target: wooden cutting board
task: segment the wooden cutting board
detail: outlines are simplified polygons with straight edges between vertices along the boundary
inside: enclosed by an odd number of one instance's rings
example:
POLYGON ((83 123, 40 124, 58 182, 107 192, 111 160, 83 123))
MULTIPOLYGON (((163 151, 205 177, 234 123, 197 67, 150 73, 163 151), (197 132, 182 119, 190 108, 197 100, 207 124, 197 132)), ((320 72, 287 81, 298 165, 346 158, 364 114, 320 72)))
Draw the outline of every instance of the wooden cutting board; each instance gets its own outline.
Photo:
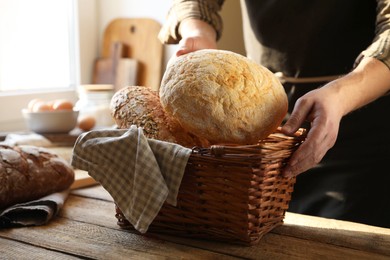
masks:
POLYGON ((150 87, 155 90, 158 90, 161 82, 163 63, 163 44, 159 41, 157 37, 161 27, 160 23, 152 19, 146 18, 119 18, 111 21, 107 26, 104 32, 103 39, 101 57, 104 58, 110 58, 112 55, 112 44, 115 42, 120 42, 127 48, 122 58, 130 58, 138 61, 138 66, 137 85, 150 87))
MULTIPOLYGON (((82 170, 78 169, 74 169, 75 177, 75 179, 73 183, 70 188, 71 189, 76 189, 90 186, 98 184, 98 182, 93 179, 88 173, 87 171, 82 170)), ((60 146, 56 147, 47 147, 45 148, 53 152, 68 162, 71 163, 72 154, 72 150, 73 150, 71 146, 60 146)))
POLYGON ((73 183, 70 188, 71 190, 82 188, 91 186, 96 185, 99 183, 91 177, 88 173, 89 172, 78 169, 76 169, 74 170, 75 174, 75 179, 73 183))
POLYGON ((126 48, 121 42, 113 42, 111 45, 110 58, 99 58, 95 61, 93 75, 92 84, 111 84, 114 86, 114 90, 116 91, 123 87, 127 86, 136 85, 137 81, 138 61, 134 59, 128 58, 123 58, 123 54, 126 48))

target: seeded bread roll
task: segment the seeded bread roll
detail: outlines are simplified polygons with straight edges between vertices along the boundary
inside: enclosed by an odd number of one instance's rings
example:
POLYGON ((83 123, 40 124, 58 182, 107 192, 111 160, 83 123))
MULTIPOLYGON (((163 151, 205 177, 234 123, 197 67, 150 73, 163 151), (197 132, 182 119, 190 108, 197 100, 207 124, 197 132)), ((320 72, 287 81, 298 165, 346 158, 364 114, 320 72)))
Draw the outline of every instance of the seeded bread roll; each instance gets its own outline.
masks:
POLYGON ((207 141, 196 137, 184 130, 176 120, 166 115, 163 110, 159 98, 158 93, 150 88, 141 86, 129 86, 122 89, 115 93, 111 101, 110 107, 112 116, 119 128, 124 129, 130 128, 131 125, 136 125, 143 128, 143 131, 146 137, 164 141, 176 143, 186 147, 203 146, 208 145, 207 141))
POLYGON ((74 180, 74 170, 67 161, 59 157, 55 154, 48 150, 43 148, 32 146, 16 146, 0 145, 0 209, 16 204, 41 198, 52 193, 61 191, 70 187, 74 180))
POLYGON ((178 120, 183 128, 201 138, 206 138, 213 143, 224 143, 253 144, 266 137, 277 129, 287 112, 288 103, 285 91, 278 79, 266 68, 241 55, 229 51, 217 50, 201 50, 178 57, 169 64, 164 74, 159 94, 163 108, 168 115, 178 120))

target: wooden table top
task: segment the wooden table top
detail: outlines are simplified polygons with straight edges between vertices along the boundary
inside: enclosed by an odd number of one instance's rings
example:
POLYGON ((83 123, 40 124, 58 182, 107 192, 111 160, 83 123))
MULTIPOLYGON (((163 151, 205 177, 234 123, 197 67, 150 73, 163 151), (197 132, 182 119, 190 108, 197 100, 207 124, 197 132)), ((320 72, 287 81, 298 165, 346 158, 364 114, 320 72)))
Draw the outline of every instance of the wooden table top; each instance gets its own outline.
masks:
POLYGON ((46 225, 42 226, 4 229, 0 229, 0 259, 75 259, 79 258, 88 259, 319 259, 390 259, 390 229, 378 228, 354 223, 287 213, 285 223, 264 236, 258 245, 252 246, 244 246, 201 240, 187 239, 157 234, 151 234, 141 235, 135 232, 119 228, 116 223, 114 203, 110 195, 99 185, 76 189, 72 191, 59 215, 46 225))
MULTIPOLYGON (((142 235, 134 231, 121 229, 116 222, 114 201, 105 189, 89 178, 85 171, 76 170, 76 180, 68 198, 59 214, 47 224, 42 226, 0 229, 0 259, 141 259, 320 259, 390 259, 390 229, 381 228, 349 222, 302 215, 287 212, 283 225, 275 228, 263 237, 257 245, 247 246, 201 240, 197 240, 152 233, 142 235)), ((51 149, 66 160, 70 160, 71 147, 52 147, 51 149)))

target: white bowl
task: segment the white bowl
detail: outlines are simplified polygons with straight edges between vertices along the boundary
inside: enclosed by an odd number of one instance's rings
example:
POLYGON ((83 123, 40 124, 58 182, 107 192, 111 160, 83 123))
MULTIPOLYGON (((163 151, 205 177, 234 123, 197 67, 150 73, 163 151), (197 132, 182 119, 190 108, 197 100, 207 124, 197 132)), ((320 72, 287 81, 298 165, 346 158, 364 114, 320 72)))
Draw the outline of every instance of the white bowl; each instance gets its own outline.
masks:
POLYGON ((79 111, 71 110, 46 111, 38 112, 31 112, 26 109, 23 109, 22 112, 24 118, 29 129, 30 130, 36 133, 42 134, 47 133, 67 133, 76 128, 79 111))

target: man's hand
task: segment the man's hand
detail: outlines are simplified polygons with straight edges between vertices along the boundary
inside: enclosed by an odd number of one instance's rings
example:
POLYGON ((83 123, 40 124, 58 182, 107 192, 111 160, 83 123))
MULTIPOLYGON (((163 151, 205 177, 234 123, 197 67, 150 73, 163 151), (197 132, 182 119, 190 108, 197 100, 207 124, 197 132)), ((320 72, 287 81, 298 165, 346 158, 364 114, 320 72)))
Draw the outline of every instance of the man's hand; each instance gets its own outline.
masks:
POLYGON ((178 45, 178 49, 176 52, 176 56, 180 56, 191 52, 203 49, 216 49, 217 47, 216 37, 216 33, 213 27, 207 23, 199 20, 193 19, 187 19, 182 21, 180 25, 179 29, 182 39, 178 45))
POLYGON ((283 173, 286 176, 295 176, 315 166, 319 163, 330 148, 332 148, 336 141, 340 122, 343 116, 371 102, 380 97, 390 90, 390 71, 388 67, 380 61, 373 58, 364 58, 356 68, 350 73, 345 76, 327 84, 321 88, 309 92, 297 100, 290 117, 282 128, 283 132, 288 135, 293 133, 306 121, 311 122, 311 128, 304 143, 295 151, 290 160, 283 173))
POLYGON ((311 91, 297 100, 292 113, 288 120, 282 128, 282 131, 288 135, 293 133, 306 121, 311 122, 311 128, 304 143, 294 153, 284 171, 285 176, 291 177, 303 172, 313 167, 319 163, 330 148, 334 145, 337 138, 339 128, 339 124, 343 114, 342 102, 337 94, 330 86, 311 91))

